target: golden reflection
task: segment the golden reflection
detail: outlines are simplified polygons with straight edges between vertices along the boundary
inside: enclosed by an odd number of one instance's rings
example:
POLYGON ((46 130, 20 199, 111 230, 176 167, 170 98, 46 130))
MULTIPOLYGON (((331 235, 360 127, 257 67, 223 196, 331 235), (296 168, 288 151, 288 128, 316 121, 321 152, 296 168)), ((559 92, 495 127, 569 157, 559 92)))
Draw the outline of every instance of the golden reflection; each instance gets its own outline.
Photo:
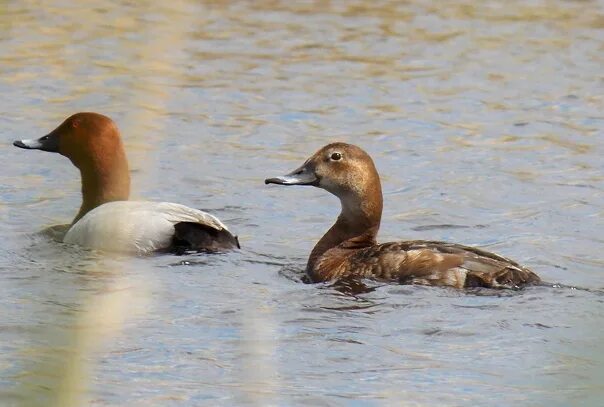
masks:
POLYGON ((544 134, 539 136, 539 139, 560 147, 571 150, 575 153, 580 154, 585 154, 591 151, 594 147, 591 145, 583 143, 580 143, 551 134, 544 134))
MULTIPOLYGON (((118 336, 127 318, 132 318, 145 313, 148 306, 148 281, 130 280, 122 277, 114 280, 102 293, 88 294, 81 298, 80 309, 76 312, 69 312, 62 315, 48 315, 48 319, 57 324, 47 324, 34 331, 33 338, 37 343, 44 343, 45 346, 23 349, 24 354, 36 362, 24 370, 19 377, 20 385, 15 391, 21 405, 27 406, 40 405, 68 407, 76 407, 90 404, 88 390, 91 378, 92 361, 102 349, 118 336)), ((91 275, 95 273, 107 275, 106 271, 92 266, 86 271, 91 275)))

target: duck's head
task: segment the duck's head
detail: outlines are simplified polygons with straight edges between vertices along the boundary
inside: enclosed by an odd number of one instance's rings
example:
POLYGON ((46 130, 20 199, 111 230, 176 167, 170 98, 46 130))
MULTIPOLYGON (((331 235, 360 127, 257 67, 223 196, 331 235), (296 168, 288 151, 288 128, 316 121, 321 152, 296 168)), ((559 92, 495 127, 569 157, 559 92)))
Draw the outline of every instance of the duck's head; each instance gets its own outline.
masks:
POLYGON ((27 139, 14 141, 14 146, 26 149, 34 149, 51 152, 56 152, 70 159, 76 167, 80 168, 89 162, 109 156, 116 152, 121 153, 123 149, 117 127, 111 119, 101 114, 89 112, 85 112, 72 115, 50 133, 38 139, 27 139))
POLYGON ((130 180, 127 160, 117 125, 109 118, 98 113, 84 112, 72 115, 50 133, 38 139, 18 140, 12 143, 17 147, 58 153, 70 159, 73 164, 80 170, 82 186, 83 201, 80 211, 72 223, 74 223, 90 210, 97 206, 110 201, 127 200, 129 196, 130 180))
POLYGON ((381 212, 382 198, 379 176, 372 159, 365 151, 354 145, 338 142, 325 146, 312 155, 304 164, 295 170, 283 176, 265 179, 265 184, 294 185, 310 185, 324 189, 340 198, 344 209, 352 209, 362 206, 373 206, 381 212))

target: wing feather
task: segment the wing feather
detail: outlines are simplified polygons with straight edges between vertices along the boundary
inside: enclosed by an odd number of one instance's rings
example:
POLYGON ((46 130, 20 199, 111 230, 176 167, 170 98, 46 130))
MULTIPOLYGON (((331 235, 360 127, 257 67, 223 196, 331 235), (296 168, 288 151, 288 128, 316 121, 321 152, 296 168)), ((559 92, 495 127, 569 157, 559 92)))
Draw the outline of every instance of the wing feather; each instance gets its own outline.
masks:
POLYGON ((64 242, 101 250, 119 252, 143 254, 168 247, 174 234, 174 225, 180 222, 192 222, 201 224, 217 230, 228 230, 222 222, 208 213, 179 204, 164 202, 126 201, 118 201, 104 204, 92 210, 70 228, 64 238, 64 242))
POLYGON ((343 248, 332 248, 317 265, 319 269, 312 272, 316 276, 327 279, 342 277, 372 277, 390 280, 397 280, 404 283, 453 286, 458 287, 479 286, 499 288, 508 288, 540 281, 538 276, 530 270, 507 258, 478 248, 445 242, 416 240, 381 244, 357 250, 351 254, 343 248), (335 259, 341 259, 336 264, 335 259))

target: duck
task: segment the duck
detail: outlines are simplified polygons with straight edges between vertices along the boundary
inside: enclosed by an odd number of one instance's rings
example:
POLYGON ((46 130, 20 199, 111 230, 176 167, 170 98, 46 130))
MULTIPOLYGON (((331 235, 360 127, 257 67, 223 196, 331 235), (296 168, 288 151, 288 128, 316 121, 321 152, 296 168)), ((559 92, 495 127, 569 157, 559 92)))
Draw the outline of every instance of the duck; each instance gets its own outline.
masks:
POLYGON ((57 153, 68 158, 80 172, 81 177, 82 205, 62 238, 62 242, 97 250, 141 255, 161 251, 181 253, 187 250, 212 252, 240 248, 239 241, 219 219, 211 214, 176 203, 166 202, 130 201, 130 178, 128 162, 119 130, 115 122, 107 116, 93 112, 80 112, 70 116, 51 132, 41 138, 17 140, 12 143, 18 148, 57 153))
POLYGON ((372 158, 361 147, 337 141, 322 147, 295 170, 285 175, 266 179, 265 184, 314 186, 323 189, 339 198, 341 205, 341 211, 336 221, 312 249, 306 267, 306 273, 312 283, 346 279, 370 278, 400 283, 461 288, 479 287, 516 289, 526 285, 540 283, 540 278, 532 271, 505 257, 474 247, 454 243, 426 240, 399 241, 379 244, 376 239, 381 223, 383 200, 380 178, 372 158))

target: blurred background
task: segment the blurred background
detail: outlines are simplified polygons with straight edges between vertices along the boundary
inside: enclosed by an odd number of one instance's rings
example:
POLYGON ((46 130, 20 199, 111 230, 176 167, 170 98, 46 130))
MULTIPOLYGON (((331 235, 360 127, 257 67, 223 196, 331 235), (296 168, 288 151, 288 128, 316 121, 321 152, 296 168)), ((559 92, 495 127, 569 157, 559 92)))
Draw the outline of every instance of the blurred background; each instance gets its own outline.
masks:
POLYGON ((604 392, 604 255, 604 72, 604 3, 600 1, 257 1, 83 2, 0 1, 0 156, 4 165, 0 177, 0 398, 5 405, 580 405, 600 405, 604 392), (308 285, 301 282, 308 252, 340 212, 337 199, 318 189, 266 187, 262 180, 293 170, 322 145, 336 140, 356 143, 372 154, 382 178, 386 206, 379 240, 410 239, 446 240, 480 246, 518 260, 558 287, 531 287, 518 292, 464 292, 448 289, 368 283, 361 293, 342 290, 328 284, 308 285), (133 198, 172 201, 213 212, 239 235, 243 250, 230 254, 129 258, 104 255, 56 243, 39 234, 44 227, 71 221, 81 203, 79 173, 61 155, 14 149, 12 139, 41 137, 77 111, 94 111, 113 117, 122 131, 132 171, 133 198))

